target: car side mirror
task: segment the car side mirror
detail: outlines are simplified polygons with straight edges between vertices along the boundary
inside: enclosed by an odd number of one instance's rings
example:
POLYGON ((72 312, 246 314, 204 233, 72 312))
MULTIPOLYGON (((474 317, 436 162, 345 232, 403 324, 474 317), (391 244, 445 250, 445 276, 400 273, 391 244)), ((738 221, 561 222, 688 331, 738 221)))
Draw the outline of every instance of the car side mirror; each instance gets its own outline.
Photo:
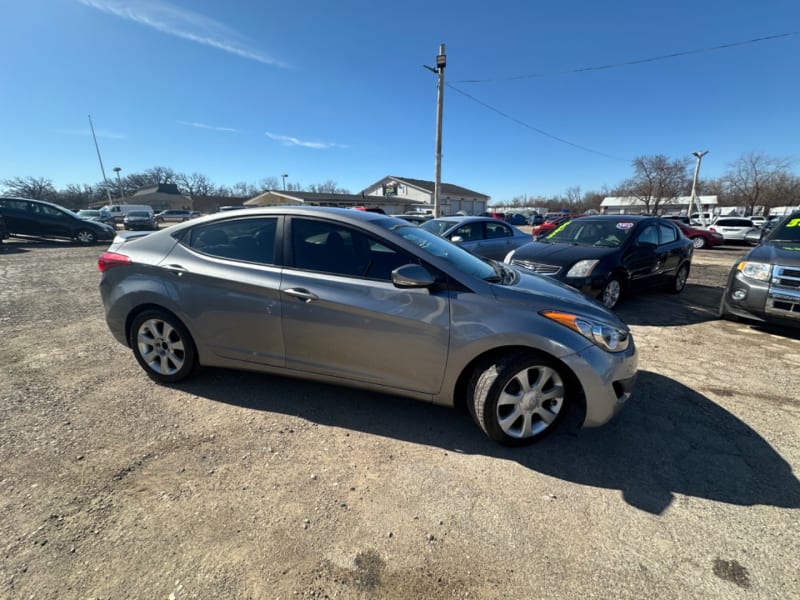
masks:
POLYGON ((451 242, 456 243, 460 243, 464 241, 462 236, 458 235, 455 235, 450 238, 450 239, 451 242))
POLYGON ((435 284, 435 280, 432 274, 424 267, 418 264, 407 264, 397 268, 392 271, 392 281, 395 286, 399 288, 429 288, 435 284))

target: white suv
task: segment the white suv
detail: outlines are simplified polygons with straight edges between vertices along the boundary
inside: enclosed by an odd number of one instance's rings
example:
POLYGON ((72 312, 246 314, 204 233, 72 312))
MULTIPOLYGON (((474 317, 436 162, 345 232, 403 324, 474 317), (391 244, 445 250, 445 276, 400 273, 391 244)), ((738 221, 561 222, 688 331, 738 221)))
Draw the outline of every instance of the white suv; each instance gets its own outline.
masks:
POLYGON ((750 218, 740 217, 719 217, 712 225, 707 228, 710 231, 715 231, 723 236, 726 242, 733 241, 744 241, 747 233, 756 226, 750 218))

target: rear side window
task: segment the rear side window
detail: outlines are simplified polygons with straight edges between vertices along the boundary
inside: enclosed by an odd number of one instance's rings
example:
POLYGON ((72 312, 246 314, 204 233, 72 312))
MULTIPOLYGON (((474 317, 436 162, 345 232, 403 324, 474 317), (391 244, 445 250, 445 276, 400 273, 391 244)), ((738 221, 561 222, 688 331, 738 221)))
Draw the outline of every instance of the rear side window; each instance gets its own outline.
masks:
POLYGON ((193 228, 184 243, 194 250, 212 256, 222 258, 262 264, 274 264, 275 258, 275 245, 277 225, 277 218, 268 218, 251 218, 221 221, 193 228))
POLYGON ((677 231, 672 227, 666 224, 659 224, 659 228, 661 240, 661 243, 664 244, 676 241, 678 237, 677 231))

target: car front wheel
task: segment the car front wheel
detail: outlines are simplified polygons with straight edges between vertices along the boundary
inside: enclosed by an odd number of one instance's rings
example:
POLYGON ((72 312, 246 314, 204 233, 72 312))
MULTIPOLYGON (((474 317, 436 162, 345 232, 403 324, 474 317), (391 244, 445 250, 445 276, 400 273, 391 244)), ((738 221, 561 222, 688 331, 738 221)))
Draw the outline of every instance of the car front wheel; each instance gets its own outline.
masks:
POLYGON ((705 238, 701 236, 697 236, 693 238, 692 237, 692 242, 695 249, 703 249, 707 246, 707 242, 705 238))
POLYGON ((492 440, 507 446, 520 446, 532 444, 551 432, 556 426, 565 412, 567 403, 566 377, 553 360, 537 354, 525 354, 502 358, 484 367, 478 375, 470 399, 470 412, 478 425, 492 440))
POLYGON ((604 287, 599 297, 600 300, 605 307, 612 310, 617 304, 622 294, 622 285, 620 280, 617 276, 612 276, 604 287))
POLYGON ((130 345, 137 360, 149 377, 160 383, 171 383, 180 381, 190 376, 197 366, 197 353, 191 336, 181 322, 171 314, 157 309, 146 311, 137 316, 132 325, 130 332, 130 345))

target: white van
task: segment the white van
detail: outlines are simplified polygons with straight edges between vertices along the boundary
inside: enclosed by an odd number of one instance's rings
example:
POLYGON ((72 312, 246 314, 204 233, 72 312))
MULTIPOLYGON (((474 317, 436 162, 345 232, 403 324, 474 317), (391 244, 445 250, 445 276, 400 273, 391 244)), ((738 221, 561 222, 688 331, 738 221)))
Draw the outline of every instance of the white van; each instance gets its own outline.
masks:
POLYGON ((122 223, 125 216, 131 211, 146 211, 152 214, 154 212, 151 206, 147 205, 127 204, 121 204, 117 205, 105 205, 99 210, 106 211, 111 214, 114 219, 115 223, 122 223))

